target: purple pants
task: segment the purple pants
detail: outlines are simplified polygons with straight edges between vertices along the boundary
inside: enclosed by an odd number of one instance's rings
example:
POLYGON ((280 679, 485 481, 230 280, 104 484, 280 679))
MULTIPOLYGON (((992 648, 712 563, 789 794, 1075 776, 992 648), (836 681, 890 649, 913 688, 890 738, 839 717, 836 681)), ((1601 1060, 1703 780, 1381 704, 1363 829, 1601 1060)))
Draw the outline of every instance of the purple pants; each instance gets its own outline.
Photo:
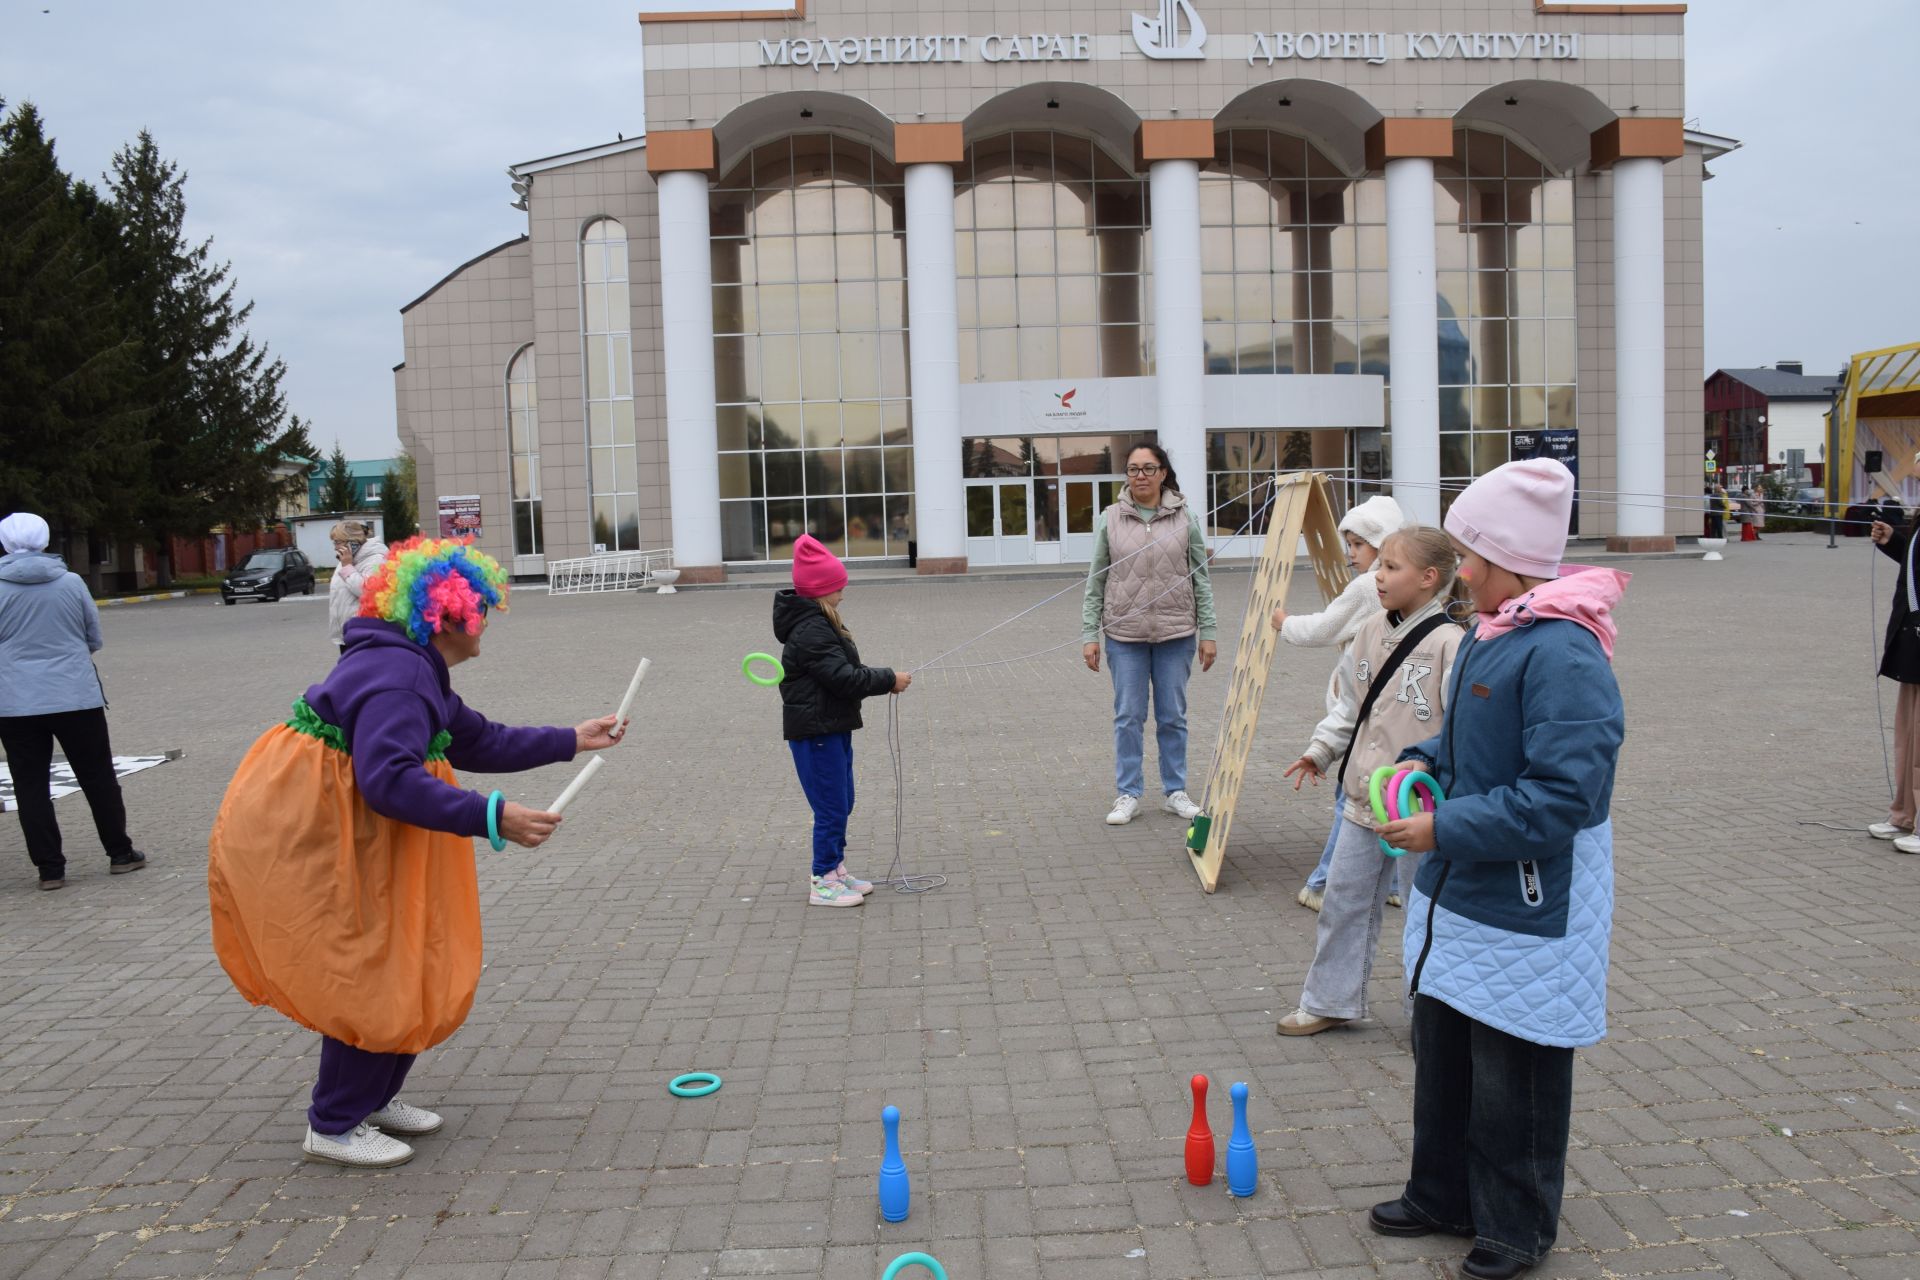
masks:
POLYGON ((310 1127, 317 1133, 334 1138, 347 1133, 392 1101, 400 1089, 417 1055, 368 1052, 328 1037, 323 1037, 318 1074, 308 1115, 310 1127))

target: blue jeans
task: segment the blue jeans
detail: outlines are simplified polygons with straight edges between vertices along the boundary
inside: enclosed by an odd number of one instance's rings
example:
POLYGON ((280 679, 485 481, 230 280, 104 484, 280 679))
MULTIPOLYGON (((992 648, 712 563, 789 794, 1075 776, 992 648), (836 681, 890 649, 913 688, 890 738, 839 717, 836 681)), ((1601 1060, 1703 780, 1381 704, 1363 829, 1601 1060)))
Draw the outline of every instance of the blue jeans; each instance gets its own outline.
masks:
POLYGON ((812 842, 812 875, 820 876, 832 871, 844 860, 848 821, 855 799, 855 790, 851 731, 789 741, 799 781, 814 814, 812 842))
POLYGON ((1120 794, 1139 798, 1143 793, 1142 759, 1149 690, 1151 686, 1161 782, 1165 794, 1186 790, 1187 707, 1186 688, 1197 646, 1197 636, 1188 637, 1159 643, 1107 640, 1107 658, 1115 693, 1114 727, 1117 789, 1120 794))
POLYGON ((1476 1246, 1522 1262, 1535 1263, 1549 1251, 1556 1237, 1564 1184, 1572 1098, 1574 1050, 1530 1043, 1481 1023, 1427 995, 1415 996, 1412 1025, 1415 1079, 1412 1169, 1402 1200, 1416 1218, 1440 1230, 1474 1234, 1476 1246))

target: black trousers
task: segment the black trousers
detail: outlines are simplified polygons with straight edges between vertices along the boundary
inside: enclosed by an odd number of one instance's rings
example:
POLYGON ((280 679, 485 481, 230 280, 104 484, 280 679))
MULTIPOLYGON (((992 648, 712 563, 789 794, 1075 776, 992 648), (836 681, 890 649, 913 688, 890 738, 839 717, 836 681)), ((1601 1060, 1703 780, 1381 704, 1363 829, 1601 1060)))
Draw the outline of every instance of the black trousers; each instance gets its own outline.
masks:
POLYGON ((1483 1024, 1428 996, 1415 996, 1413 1023, 1415 1066, 1413 1166, 1403 1197, 1412 1214, 1436 1228, 1475 1236, 1475 1246, 1532 1264, 1546 1255, 1555 1241, 1564 1185, 1572 1099, 1573 1049, 1537 1045, 1483 1024))
POLYGON ((50 769, 54 741, 58 741, 88 801, 99 838, 110 859, 121 859, 133 853, 121 791, 114 768, 105 708, 92 709, 19 717, 0 717, 0 744, 5 750, 28 853, 43 880, 62 879, 66 868, 61 836, 50 792, 50 769))

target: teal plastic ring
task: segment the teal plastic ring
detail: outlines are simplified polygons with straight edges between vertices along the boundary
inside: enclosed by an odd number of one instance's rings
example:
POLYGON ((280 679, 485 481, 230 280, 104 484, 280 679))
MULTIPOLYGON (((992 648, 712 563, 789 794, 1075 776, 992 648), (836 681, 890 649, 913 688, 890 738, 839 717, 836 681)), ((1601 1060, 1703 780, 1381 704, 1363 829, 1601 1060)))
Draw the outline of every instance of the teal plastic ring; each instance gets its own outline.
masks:
POLYGON ((889 1264, 883 1273, 881 1280, 893 1280, 905 1268, 911 1266, 920 1266, 928 1271, 938 1280, 948 1280, 948 1276, 942 1265, 931 1256, 920 1252, 910 1252, 899 1257, 889 1264))
POLYGON ((718 1074, 707 1072, 693 1072, 677 1077, 669 1083, 668 1089, 675 1097, 690 1098, 704 1097, 720 1089, 722 1085, 722 1079, 718 1074))
POLYGON ((757 652, 746 655, 741 664, 741 669, 746 678, 755 684, 764 687, 773 687, 779 685, 784 679, 784 668, 780 661, 770 654, 757 652), (775 672, 771 677, 765 677, 755 674, 750 667, 756 660, 770 664, 775 672))
POLYGON ((487 806, 487 817, 488 837, 492 848, 496 851, 504 850, 506 842, 499 832, 498 823, 499 816, 504 807, 504 793, 496 789, 490 795, 487 806))

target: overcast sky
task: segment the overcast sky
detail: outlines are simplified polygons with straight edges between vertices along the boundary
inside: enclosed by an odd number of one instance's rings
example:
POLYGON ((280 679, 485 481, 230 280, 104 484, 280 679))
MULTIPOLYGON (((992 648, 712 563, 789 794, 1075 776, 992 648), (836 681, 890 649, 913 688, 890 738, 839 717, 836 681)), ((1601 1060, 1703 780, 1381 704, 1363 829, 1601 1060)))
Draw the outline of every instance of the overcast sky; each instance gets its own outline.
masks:
MULTIPOLYGON (((636 3, 511 5, 416 0, 289 5, 213 0, 160 4, 127 0, 0 0, 0 99, 38 104, 69 172, 93 179, 143 126, 188 174, 189 229, 232 263, 241 294, 257 303, 251 330, 287 361, 289 399, 325 448, 337 437, 352 457, 382 457, 398 449, 390 368, 402 358, 399 308, 464 260, 524 231, 502 169, 508 164, 635 134, 644 126, 636 3)), ((1851 352, 1920 339, 1920 163, 1911 156, 1920 7, 1911 0, 1845 0, 1816 9, 1800 0, 1697 0, 1687 20, 1690 124, 1742 140, 1745 148, 1716 162, 1706 190, 1706 369, 1802 359, 1810 372, 1835 370, 1851 352)))

